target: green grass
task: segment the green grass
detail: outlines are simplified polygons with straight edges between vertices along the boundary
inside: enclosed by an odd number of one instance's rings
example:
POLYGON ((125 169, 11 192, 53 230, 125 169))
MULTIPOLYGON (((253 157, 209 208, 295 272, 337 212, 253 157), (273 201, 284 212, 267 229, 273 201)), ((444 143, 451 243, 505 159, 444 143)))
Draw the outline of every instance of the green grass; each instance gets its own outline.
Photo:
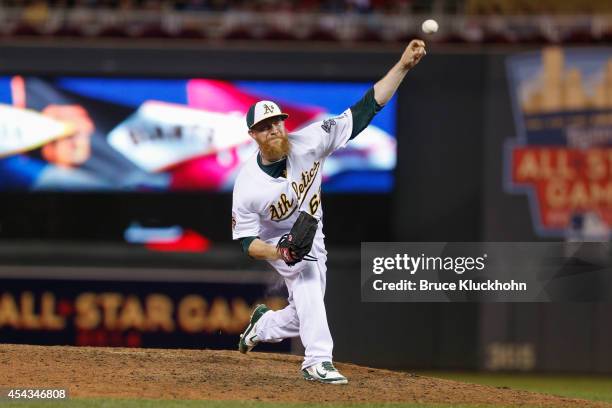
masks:
POLYGON ((612 377, 596 376, 525 374, 483 373, 443 372, 423 372, 417 374, 433 377, 498 387, 507 387, 515 389, 544 393, 567 397, 593 400, 597 401, 612 402, 612 377))

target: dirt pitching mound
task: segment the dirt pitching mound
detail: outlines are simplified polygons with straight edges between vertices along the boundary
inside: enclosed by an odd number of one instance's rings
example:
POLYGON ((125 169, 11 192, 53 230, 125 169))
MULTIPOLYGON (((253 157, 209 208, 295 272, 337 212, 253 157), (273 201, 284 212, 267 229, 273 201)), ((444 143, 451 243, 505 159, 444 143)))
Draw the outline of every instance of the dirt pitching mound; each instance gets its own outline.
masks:
POLYGON ((47 387, 68 388, 72 397, 93 397, 171 399, 238 400, 254 400, 280 402, 389 402, 518 405, 573 407, 603 407, 611 405, 520 391, 468 384, 340 363, 336 367, 349 378, 349 385, 330 385, 308 382, 302 379, 299 370, 301 357, 253 352, 246 355, 233 351, 140 349, 73 347, 54 347, 19 345, 0 345, 0 387, 47 387))

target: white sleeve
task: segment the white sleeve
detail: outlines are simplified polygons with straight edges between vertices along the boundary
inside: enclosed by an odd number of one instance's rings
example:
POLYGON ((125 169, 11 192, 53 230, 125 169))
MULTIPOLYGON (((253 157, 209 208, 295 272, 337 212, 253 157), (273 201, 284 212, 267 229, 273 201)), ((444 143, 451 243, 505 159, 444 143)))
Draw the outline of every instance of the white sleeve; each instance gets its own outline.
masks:
POLYGON ((232 236, 234 241, 241 238, 259 235, 260 227, 260 218, 258 213, 249 209, 248 203, 245 203, 240 193, 239 193, 234 189, 232 209, 232 236))
POLYGON ((352 132, 353 122, 352 113, 349 107, 341 115, 313 123, 298 133, 304 133, 304 136, 309 139, 312 143, 317 144, 316 148, 322 158, 330 155, 336 150, 346 145, 350 138, 352 132))

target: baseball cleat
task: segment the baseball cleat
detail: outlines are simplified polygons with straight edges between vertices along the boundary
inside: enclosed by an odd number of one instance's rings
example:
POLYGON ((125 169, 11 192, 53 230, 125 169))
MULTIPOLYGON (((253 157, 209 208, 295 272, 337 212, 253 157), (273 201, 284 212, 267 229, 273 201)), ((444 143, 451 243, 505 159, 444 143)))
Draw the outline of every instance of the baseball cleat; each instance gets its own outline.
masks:
POLYGON ((331 361, 325 361, 306 368, 302 370, 303 378, 309 381, 318 381, 323 383, 332 384, 347 384, 348 382, 347 378, 342 375, 334 366, 331 361))
POLYGON ((255 307, 250 317, 250 321, 244 332, 240 335, 240 339, 238 347, 240 352, 244 354, 248 352, 259 343, 259 340, 257 339, 256 330, 257 323, 264 314, 270 310, 265 304, 260 304, 255 307))

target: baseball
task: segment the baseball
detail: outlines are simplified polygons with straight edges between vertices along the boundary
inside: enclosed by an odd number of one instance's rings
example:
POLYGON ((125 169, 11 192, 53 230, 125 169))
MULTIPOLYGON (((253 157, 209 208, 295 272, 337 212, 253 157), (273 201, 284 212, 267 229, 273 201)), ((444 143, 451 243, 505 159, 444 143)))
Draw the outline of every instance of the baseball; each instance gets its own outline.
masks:
POLYGON ((437 32, 439 27, 438 23, 434 20, 432 19, 428 19, 423 22, 421 27, 423 32, 427 34, 431 34, 437 32))

